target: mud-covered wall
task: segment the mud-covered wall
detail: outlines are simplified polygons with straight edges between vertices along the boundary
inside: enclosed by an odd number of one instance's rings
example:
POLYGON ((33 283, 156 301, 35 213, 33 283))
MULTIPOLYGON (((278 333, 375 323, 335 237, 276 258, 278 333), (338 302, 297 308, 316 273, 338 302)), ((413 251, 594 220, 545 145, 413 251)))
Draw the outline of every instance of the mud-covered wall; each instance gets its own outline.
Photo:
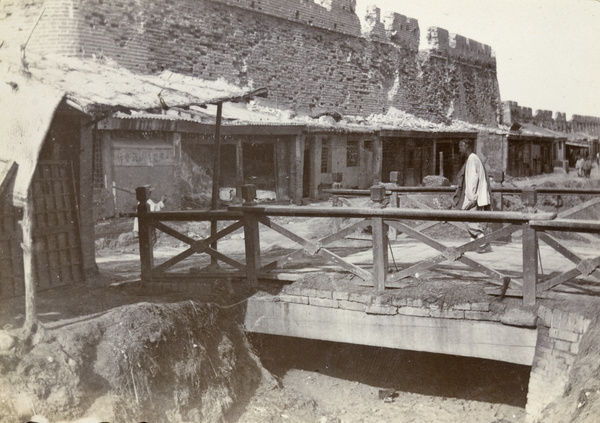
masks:
POLYGON ((327 0, 300 2, 268 0, 257 1, 161 0, 33 0, 26 2, 2 2, 0 10, 5 16, 0 29, 6 28, 12 44, 22 44, 35 26, 27 50, 31 52, 89 56, 114 60, 129 69, 152 73, 167 69, 211 80, 223 78, 233 83, 269 88, 269 97, 280 106, 308 112, 314 109, 333 109, 343 114, 367 115, 384 112, 392 106, 439 122, 454 119, 496 125, 500 102, 496 73, 496 62, 490 47, 437 28, 429 29, 430 50, 419 53, 419 21, 397 14, 381 21, 378 13, 370 14, 370 32, 361 37, 353 0, 327 0), (42 16, 36 27, 35 23, 41 12, 42 16))

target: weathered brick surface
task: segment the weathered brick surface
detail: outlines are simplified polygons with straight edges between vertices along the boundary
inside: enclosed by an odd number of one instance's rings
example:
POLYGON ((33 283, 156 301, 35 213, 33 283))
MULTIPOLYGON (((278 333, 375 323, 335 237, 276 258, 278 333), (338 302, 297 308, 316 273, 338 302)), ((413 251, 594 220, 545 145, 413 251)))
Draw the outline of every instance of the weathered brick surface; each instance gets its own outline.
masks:
POLYGON ((589 325, 590 320, 579 314, 566 312, 559 309, 554 309, 543 305, 538 308, 538 340, 529 383, 528 398, 526 410, 531 420, 535 420, 544 408, 555 399, 563 395, 568 380, 568 376, 577 356, 582 335, 589 325))
POLYGON ((367 305, 358 302, 350 301, 338 300, 338 307, 342 309, 365 312, 366 306, 367 305))
POLYGON ((417 307, 412 307, 408 306, 406 307, 402 307, 398 308, 398 314, 413 316, 416 316, 429 317, 430 313, 429 309, 417 307))
POLYGON ((458 319, 464 319, 465 317, 465 311, 459 310, 432 309, 430 311, 430 316, 433 317, 439 318, 458 319))
POLYGON ((309 297, 309 304, 313 306, 323 307, 334 308, 338 308, 338 302, 339 301, 325 298, 323 298, 309 297))
MULTIPOLYGON (((398 14, 392 15, 384 24, 387 40, 370 40, 358 36, 357 17, 351 7, 352 0, 332 0, 329 8, 309 2, 286 0, 238 1, 230 0, 147 0, 142 7, 128 0, 80 1, 44 0, 45 11, 28 45, 29 52, 105 57, 135 71, 152 73, 170 70, 210 80, 223 78, 235 84, 269 88, 269 94, 280 106, 302 111, 317 109, 334 109, 343 114, 367 115, 384 112, 392 106, 433 120, 444 121, 450 117, 472 122, 494 124, 500 102, 495 63, 491 54, 484 60, 487 49, 478 43, 455 36, 455 42, 436 39, 434 53, 422 54, 417 51, 418 21, 398 14)), ((2 3, 0 11, 10 15, 0 23, 1 32, 16 28, 10 35, 9 44, 16 45, 23 42, 41 10, 42 1, 31 0, 26 7, 20 2, 2 3)))

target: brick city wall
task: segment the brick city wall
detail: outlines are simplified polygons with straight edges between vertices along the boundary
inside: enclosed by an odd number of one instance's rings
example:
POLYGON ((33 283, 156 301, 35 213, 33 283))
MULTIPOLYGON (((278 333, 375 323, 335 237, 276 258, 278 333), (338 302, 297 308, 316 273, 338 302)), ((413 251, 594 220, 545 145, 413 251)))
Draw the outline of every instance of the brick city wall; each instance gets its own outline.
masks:
POLYGON ((274 0, 248 1, 217 0, 30 0, 26 3, 18 0, 9 0, 1 4, 0 10, 6 17, 0 24, 0 28, 13 28, 13 45, 24 42, 43 6, 44 12, 27 47, 30 52, 102 57, 109 58, 132 70, 153 73, 166 69, 210 80, 224 78, 231 83, 269 88, 269 97, 280 106, 302 111, 317 109, 333 109, 343 114, 367 115, 384 112, 392 106, 419 116, 441 121, 455 118, 476 123, 495 124, 500 105, 494 57, 489 47, 458 36, 451 36, 444 30, 437 28, 432 31, 433 53, 418 53, 419 26, 416 20, 397 14, 388 16, 381 23, 376 12, 371 36, 358 37, 358 22, 351 0, 297 2, 274 0), (313 13, 312 24, 302 19, 309 11, 313 13))
POLYGON ((553 111, 543 110, 537 110, 535 114, 531 108, 519 106, 518 102, 510 101, 502 102, 502 123, 509 126, 514 122, 534 124, 538 126, 566 133, 574 133, 578 132, 598 137, 600 136, 600 117, 573 115, 571 120, 566 120, 566 113, 557 112, 553 115, 553 111))
POLYGON ((579 345, 590 324, 590 320, 580 314, 566 312, 559 309, 554 309, 541 305, 538 310, 538 337, 535 356, 530 376, 526 411, 529 417, 533 420, 539 418, 543 409, 555 400, 563 396, 567 387, 570 372, 579 352, 579 345))

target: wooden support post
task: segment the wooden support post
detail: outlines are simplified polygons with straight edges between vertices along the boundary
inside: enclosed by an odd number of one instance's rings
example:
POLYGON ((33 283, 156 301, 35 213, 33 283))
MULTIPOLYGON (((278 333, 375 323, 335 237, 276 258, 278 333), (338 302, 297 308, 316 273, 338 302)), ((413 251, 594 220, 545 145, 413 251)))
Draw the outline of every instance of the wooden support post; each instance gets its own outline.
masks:
POLYGON ((136 198, 138 202, 137 210, 138 216, 139 245, 141 269, 141 278, 142 282, 150 282, 152 278, 152 270, 154 266, 153 253, 152 236, 154 229, 148 222, 145 215, 150 212, 147 202, 150 194, 150 186, 136 187, 136 198))
POLYGON ((242 188, 244 184, 243 157, 243 144, 241 140, 236 141, 236 197, 241 204, 242 200, 242 188))
MULTIPOLYGON (((373 282, 376 292, 383 292, 385 289, 388 265, 388 229, 381 217, 371 217, 373 253, 373 282)), ((373 208, 379 209, 384 208, 383 201, 385 198, 385 187, 382 185, 375 185, 371 187, 371 198, 374 203, 373 208)))
MULTIPOLYGON (((244 213, 244 227, 246 258, 246 267, 247 283, 252 287, 258 286, 258 273, 261 267, 260 246, 259 221, 257 216, 251 213, 244 213)), ((256 187, 253 185, 244 185, 242 190, 244 201, 244 205, 251 206, 256 205, 256 187)))
MULTIPOLYGON (((213 164, 213 178, 211 204, 211 210, 217 210, 219 204, 220 182, 220 168, 221 146, 221 132, 222 110, 223 103, 219 102, 217 105, 217 111, 215 133, 213 164)), ((218 231, 218 220, 211 220, 211 237, 214 237, 218 231)), ((210 266, 214 268, 219 266, 216 258, 211 256, 211 262, 210 266)), ((218 250, 217 240, 211 244, 211 248, 218 250)))
POLYGON ((294 146, 294 154, 293 171, 294 169, 293 193, 292 198, 295 205, 302 205, 303 191, 303 183, 304 161, 305 137, 304 135, 297 135, 294 146))
POLYGON ((523 257, 523 302, 524 306, 530 306, 535 304, 536 300, 536 296, 538 265, 538 240, 536 231, 527 224, 523 225, 522 243, 523 257))
POLYGON ((33 270, 33 229, 33 201, 30 194, 26 200, 23 210, 23 216, 20 222, 23 234, 23 241, 21 245, 23 252, 24 282, 25 284, 25 316, 24 329, 27 334, 31 334, 35 332, 37 328, 36 291, 36 285, 35 276, 33 270))
POLYGON ((376 292, 382 292, 385 290, 388 265, 388 255, 387 251, 388 247, 387 229, 382 217, 371 217, 373 252, 373 282, 376 292))
MULTIPOLYGON (((390 202, 389 204, 390 208, 399 208, 400 204, 399 203, 399 193, 392 191, 390 198, 390 202)), ((391 171, 390 174, 390 181, 394 187, 398 187, 399 175, 399 171, 391 171)), ((397 229, 393 227, 389 227, 388 235, 389 239, 393 240, 397 240, 398 233, 397 229)))

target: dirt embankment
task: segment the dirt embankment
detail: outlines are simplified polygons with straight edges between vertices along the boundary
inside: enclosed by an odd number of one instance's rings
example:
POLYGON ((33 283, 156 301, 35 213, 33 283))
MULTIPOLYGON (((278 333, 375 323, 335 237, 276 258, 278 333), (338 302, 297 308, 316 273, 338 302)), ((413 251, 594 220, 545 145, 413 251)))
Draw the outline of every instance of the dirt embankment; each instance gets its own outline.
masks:
POLYGON ((109 422, 159 421, 180 422, 221 422, 226 416, 237 413, 245 405, 264 378, 262 367, 250 349, 235 312, 214 305, 186 301, 181 303, 163 304, 140 303, 120 307, 90 318, 77 319, 48 329, 41 328, 28 346, 21 346, 12 357, 2 357, 2 366, 0 415, 6 423, 27 421, 34 415, 42 415, 52 422, 90 416, 109 422))

